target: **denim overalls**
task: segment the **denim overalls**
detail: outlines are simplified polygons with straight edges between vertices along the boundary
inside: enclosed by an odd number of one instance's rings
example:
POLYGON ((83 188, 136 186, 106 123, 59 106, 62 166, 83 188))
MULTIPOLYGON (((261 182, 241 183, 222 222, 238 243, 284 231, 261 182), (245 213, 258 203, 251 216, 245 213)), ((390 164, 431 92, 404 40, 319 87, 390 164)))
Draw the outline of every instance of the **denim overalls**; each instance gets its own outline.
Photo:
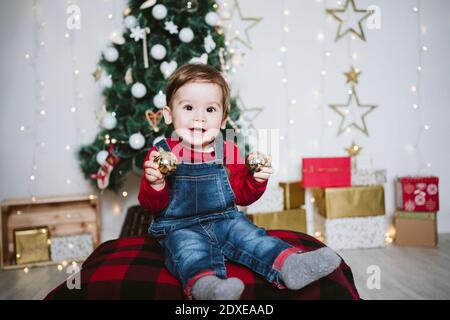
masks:
MULTIPOLYGON (((165 254, 165 264, 170 273, 181 281, 188 299, 192 299, 191 292, 193 283, 203 275, 215 275, 223 279, 227 278, 225 263, 225 257, 231 260, 244 265, 263 276, 271 283, 281 289, 285 288, 278 275, 283 262, 288 255, 301 250, 277 238, 268 236, 265 230, 254 225, 236 207, 234 195, 223 162, 223 141, 220 134, 215 142, 215 160, 201 163, 188 163, 183 160, 178 164, 175 172, 167 177, 170 181, 169 205, 159 213, 149 227, 149 232, 161 245, 165 254)), ((164 138, 156 144, 157 148, 161 147, 167 151, 171 149, 164 138)))

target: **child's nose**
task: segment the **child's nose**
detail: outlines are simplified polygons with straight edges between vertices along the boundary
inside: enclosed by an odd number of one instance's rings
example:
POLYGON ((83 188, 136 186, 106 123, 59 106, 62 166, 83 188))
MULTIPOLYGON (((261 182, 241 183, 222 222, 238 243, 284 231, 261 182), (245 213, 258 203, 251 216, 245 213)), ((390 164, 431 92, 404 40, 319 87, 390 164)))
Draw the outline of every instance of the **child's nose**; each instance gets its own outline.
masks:
POLYGON ((196 114, 195 115, 194 121, 198 121, 202 122, 206 121, 206 119, 205 112, 201 110, 197 110, 196 114))

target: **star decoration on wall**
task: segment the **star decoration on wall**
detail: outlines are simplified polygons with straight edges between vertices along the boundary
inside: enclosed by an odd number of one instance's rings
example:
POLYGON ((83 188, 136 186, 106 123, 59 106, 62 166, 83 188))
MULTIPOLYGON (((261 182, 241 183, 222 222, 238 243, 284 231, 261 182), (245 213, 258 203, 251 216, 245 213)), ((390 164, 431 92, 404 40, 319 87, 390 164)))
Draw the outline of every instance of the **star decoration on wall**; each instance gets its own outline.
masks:
POLYGON ((368 131, 365 119, 369 113, 370 113, 378 106, 374 105, 362 105, 359 100, 357 93, 354 86, 352 86, 351 95, 350 93, 348 101, 346 105, 334 104, 330 104, 330 106, 334 111, 340 115, 342 119, 339 126, 338 135, 342 134, 344 131, 353 127, 359 130, 368 136, 368 131))
POLYGON ((241 43, 247 47, 247 48, 252 49, 251 42, 249 34, 249 30, 263 19, 259 17, 243 17, 238 0, 234 0, 234 4, 231 10, 231 13, 229 17, 222 17, 222 21, 228 21, 227 30, 228 34, 227 38, 230 39, 230 43, 237 41, 241 43))
POLYGON ((337 32, 335 40, 336 42, 349 33, 353 33, 353 34, 361 39, 361 40, 366 41, 364 30, 362 26, 362 22, 366 20, 373 12, 369 10, 360 9, 356 8, 355 0, 347 0, 343 9, 326 9, 327 13, 331 15, 335 19, 339 22, 339 26, 337 32), (351 4, 351 6, 348 5, 351 4))
POLYGON ((361 74, 361 72, 357 69, 356 69, 352 66, 350 71, 343 74, 346 76, 347 80, 346 84, 347 83, 358 84, 358 78, 361 74))
POLYGON ((247 121, 249 122, 253 122, 258 115, 263 111, 263 108, 246 108, 240 95, 240 93, 238 93, 236 97, 237 105, 237 106, 241 111, 240 115, 247 121))
POLYGON ((246 108, 241 97, 239 91, 236 96, 236 104, 237 106, 240 110, 240 115, 238 120, 241 124, 245 124, 245 128, 244 126, 241 131, 247 131, 252 135, 257 136, 257 130, 253 123, 255 119, 263 110, 263 108, 246 108))
POLYGON ((360 152, 361 152, 363 148, 362 147, 358 145, 353 141, 350 147, 346 148, 345 149, 350 157, 354 157, 358 156, 360 152))

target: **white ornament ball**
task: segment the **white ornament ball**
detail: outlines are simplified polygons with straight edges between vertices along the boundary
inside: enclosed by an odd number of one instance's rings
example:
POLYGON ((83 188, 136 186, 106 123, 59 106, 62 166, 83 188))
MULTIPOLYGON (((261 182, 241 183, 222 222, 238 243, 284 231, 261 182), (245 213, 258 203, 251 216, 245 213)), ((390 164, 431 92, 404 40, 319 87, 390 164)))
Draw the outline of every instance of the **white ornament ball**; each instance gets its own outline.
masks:
POLYGON ((110 48, 105 49, 103 53, 105 58, 108 62, 114 62, 118 59, 119 55, 119 53, 116 48, 112 47, 108 47, 110 48))
POLYGON ((124 21, 126 27, 129 29, 136 27, 137 23, 137 20, 135 16, 129 15, 131 16, 127 16, 124 21))
POLYGON ((179 33, 179 37, 182 42, 188 43, 192 41, 194 37, 194 33, 193 33, 192 29, 188 28, 183 28, 179 33))
POLYGON ((144 136, 140 133, 135 133, 131 135, 129 139, 129 143, 132 149, 138 150, 142 148, 145 144, 145 140, 144 136))
POLYGON ((210 12, 205 15, 205 20, 208 25, 213 26, 217 26, 219 23, 219 15, 215 12, 210 12))
POLYGON ((152 10, 152 14, 154 18, 160 20, 164 19, 167 15, 167 9, 165 6, 161 4, 158 4, 154 6, 152 10))
POLYGON ((108 155, 108 152, 105 150, 101 150, 103 151, 99 151, 96 156, 96 160, 98 164, 103 165, 104 161, 105 162, 108 155))
POLYGON ((153 101, 154 105, 158 108, 160 109, 166 106, 166 95, 162 93, 158 93, 158 94, 154 96, 153 101))
POLYGON ((102 119, 101 122, 102 127, 108 130, 111 130, 115 128, 117 124, 117 119, 109 112, 105 114, 102 119))
POLYGON ((166 55, 166 49, 163 45, 159 44, 155 44, 157 45, 152 46, 151 51, 151 55, 154 59, 159 60, 163 60, 166 55))
POLYGON ((103 78, 102 76, 99 82, 99 83, 102 89, 103 88, 111 88, 113 84, 112 79, 110 77, 104 76, 103 78))
POLYGON ((136 98, 141 98, 145 96, 147 92, 146 86, 141 83, 138 82, 132 85, 131 91, 132 95, 136 98))

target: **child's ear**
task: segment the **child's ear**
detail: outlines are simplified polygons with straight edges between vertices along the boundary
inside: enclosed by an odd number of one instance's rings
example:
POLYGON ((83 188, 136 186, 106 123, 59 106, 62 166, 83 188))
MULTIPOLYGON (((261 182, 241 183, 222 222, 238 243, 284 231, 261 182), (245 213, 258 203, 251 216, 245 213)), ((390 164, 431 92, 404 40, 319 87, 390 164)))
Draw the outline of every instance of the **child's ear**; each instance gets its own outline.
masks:
POLYGON ((172 110, 167 106, 165 106, 162 111, 165 123, 167 125, 171 124, 173 120, 172 117, 172 110))

